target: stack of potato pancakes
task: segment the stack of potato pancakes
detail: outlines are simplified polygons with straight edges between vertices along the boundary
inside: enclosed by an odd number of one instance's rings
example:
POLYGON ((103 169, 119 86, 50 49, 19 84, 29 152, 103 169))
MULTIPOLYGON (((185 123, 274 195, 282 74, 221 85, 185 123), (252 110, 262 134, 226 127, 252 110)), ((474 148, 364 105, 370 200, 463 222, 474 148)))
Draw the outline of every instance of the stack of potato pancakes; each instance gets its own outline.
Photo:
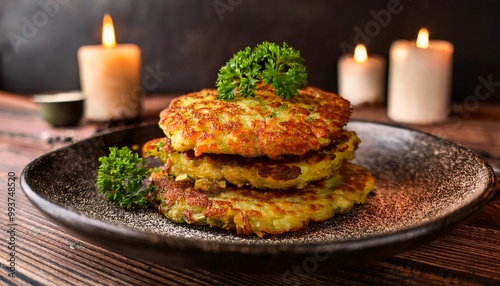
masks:
POLYGON ((318 222, 326 220, 338 213, 346 213, 356 204, 364 203, 374 186, 374 179, 366 170, 347 161, 354 158, 354 153, 360 141, 355 132, 345 130, 351 111, 350 103, 340 96, 311 87, 304 88, 292 99, 285 99, 275 95, 274 89, 267 85, 259 85, 253 97, 222 100, 217 99, 217 90, 206 89, 179 97, 173 100, 168 108, 161 112, 159 124, 167 137, 152 140, 143 147, 143 156, 159 158, 164 165, 161 171, 153 173, 151 179, 156 189, 149 197, 150 202, 164 215, 173 222, 215 227, 234 231, 238 234, 252 235, 277 234, 301 230, 311 221, 318 222))

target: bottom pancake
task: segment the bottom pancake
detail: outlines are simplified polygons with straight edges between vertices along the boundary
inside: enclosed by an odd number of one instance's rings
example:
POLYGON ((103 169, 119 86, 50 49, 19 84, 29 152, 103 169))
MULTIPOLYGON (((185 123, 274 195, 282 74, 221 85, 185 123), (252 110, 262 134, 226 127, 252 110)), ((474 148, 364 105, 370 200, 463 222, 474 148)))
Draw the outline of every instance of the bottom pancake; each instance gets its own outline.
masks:
POLYGON ((261 237, 265 234, 279 234, 298 231, 306 227, 311 221, 320 222, 331 218, 336 214, 348 213, 354 205, 364 203, 374 187, 374 180, 371 174, 359 166, 346 162, 340 169, 336 175, 326 179, 314 182, 302 189, 277 190, 265 191, 250 188, 230 186, 219 191, 211 192, 196 190, 193 183, 186 181, 177 181, 164 172, 153 173, 151 177, 152 182, 155 186, 155 190, 149 197, 149 201, 164 215, 173 222, 197 225, 202 225, 229 230, 235 230, 237 234, 251 235, 253 233, 261 237))

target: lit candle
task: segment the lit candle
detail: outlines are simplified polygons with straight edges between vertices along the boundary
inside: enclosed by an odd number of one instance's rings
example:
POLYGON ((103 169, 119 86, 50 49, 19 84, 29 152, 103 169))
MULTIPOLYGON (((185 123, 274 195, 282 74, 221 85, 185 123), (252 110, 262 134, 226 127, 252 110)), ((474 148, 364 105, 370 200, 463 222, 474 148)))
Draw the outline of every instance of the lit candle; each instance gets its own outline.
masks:
POLYGON ((427 29, 421 28, 416 41, 397 40, 391 45, 390 52, 389 77, 388 100, 388 117, 392 120, 405 123, 424 124, 434 123, 446 120, 450 109, 450 99, 452 72, 452 59, 454 47, 450 42, 437 40, 429 40, 429 33, 427 29))
POLYGON ((133 44, 116 44, 114 28, 111 17, 107 13, 103 20, 102 45, 82 46, 78 51, 78 55, 81 89, 86 99, 85 112, 86 119, 97 121, 103 121, 122 118, 133 118, 140 115, 141 105, 140 71, 141 59, 141 52, 138 46, 133 44))
POLYGON ((355 47, 354 55, 345 55, 341 56, 338 62, 338 76, 339 94, 351 102, 352 105, 371 104, 383 102, 384 98, 385 63, 381 57, 377 56, 372 56, 368 57, 367 51, 364 45, 360 44, 355 47))

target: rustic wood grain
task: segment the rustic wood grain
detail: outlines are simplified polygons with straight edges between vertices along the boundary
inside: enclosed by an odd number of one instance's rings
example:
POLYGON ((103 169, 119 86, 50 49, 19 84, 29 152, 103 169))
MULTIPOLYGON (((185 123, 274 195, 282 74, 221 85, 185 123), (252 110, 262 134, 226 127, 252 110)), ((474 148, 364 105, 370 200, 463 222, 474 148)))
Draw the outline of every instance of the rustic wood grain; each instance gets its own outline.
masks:
MULTIPOLYGON (((0 285, 229 285, 413 285, 500 285, 500 194, 498 186, 496 194, 491 202, 465 223, 436 239, 410 250, 379 261, 372 261, 360 266, 308 274, 287 276, 282 273, 249 273, 217 272, 161 266, 145 261, 132 259, 106 250, 75 237, 46 219, 26 198, 18 185, 16 192, 16 202, 19 206, 16 211, 16 264, 17 278, 7 277, 6 261, 8 254, 6 247, 7 215, 5 186, 8 172, 15 172, 18 177, 24 166, 37 157, 60 145, 49 145, 42 135, 58 136, 63 134, 67 129, 54 129, 40 119, 35 109, 29 106, 25 109, 18 103, 14 109, 0 106, 0 218, 2 231, 0 249, 0 285)), ((369 106, 354 108, 353 118, 390 123, 424 131, 456 142, 474 150, 497 168, 500 164, 500 105, 480 107, 465 118, 431 126, 417 126, 397 124, 386 118, 384 106, 369 106)), ((148 97, 145 103, 145 118, 156 118, 159 111, 167 105, 173 95, 148 97)), ((88 137, 96 131, 99 125, 85 122, 73 130, 78 138, 88 137)))

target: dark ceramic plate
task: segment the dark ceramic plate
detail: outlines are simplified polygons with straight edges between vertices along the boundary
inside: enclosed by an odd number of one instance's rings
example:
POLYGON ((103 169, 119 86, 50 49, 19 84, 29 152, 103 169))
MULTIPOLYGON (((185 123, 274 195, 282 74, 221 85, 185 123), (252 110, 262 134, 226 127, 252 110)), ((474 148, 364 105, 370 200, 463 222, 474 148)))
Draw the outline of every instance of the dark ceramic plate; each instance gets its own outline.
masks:
POLYGON ((371 171, 376 179, 376 194, 370 197, 366 205, 356 207, 347 215, 339 215, 323 223, 312 223, 303 231, 278 236, 267 235, 263 238, 239 236, 229 232, 203 227, 173 224, 153 210, 127 211, 110 205, 97 192, 94 184, 99 163, 98 158, 106 154, 109 146, 137 146, 149 139, 162 136, 162 132, 155 123, 115 131, 91 138, 46 154, 30 163, 24 170, 21 176, 22 188, 31 202, 53 221, 85 240, 129 257, 143 259, 169 266, 226 270, 287 271, 293 267, 308 271, 359 263, 388 256, 425 242, 456 225, 483 207, 493 195, 495 176, 490 166, 474 152, 451 142, 423 133, 393 126, 369 122, 353 121, 347 127, 356 131, 362 140, 355 162, 371 171))

